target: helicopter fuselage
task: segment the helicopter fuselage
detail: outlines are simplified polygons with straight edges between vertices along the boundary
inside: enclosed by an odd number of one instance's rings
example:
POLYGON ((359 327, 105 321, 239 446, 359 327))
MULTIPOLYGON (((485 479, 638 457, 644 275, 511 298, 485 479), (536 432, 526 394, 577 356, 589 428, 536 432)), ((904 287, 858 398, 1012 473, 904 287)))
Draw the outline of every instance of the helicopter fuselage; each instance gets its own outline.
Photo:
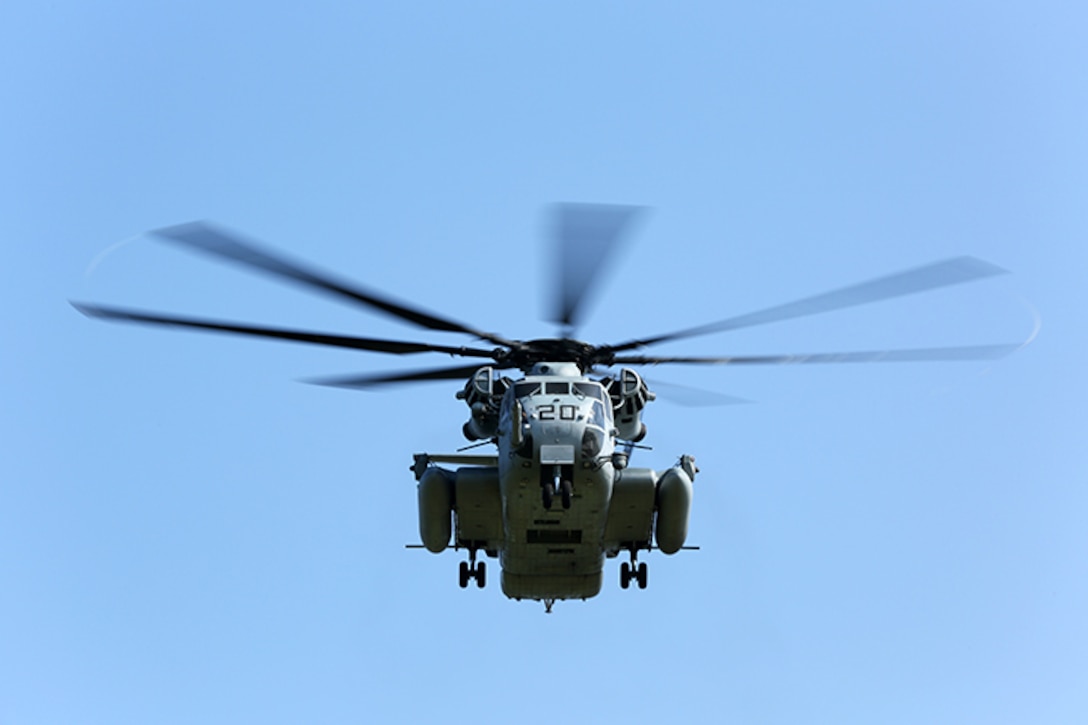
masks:
POLYGON ((636 564, 637 551, 650 549, 657 517, 659 547, 672 554, 684 545, 694 469, 689 458, 660 476, 650 469, 626 468, 628 451, 617 449, 618 432, 614 415, 626 405, 618 386, 613 386, 614 398, 603 383, 586 377, 570 362, 536 365, 525 378, 503 385, 492 442, 498 447, 497 457, 417 457, 420 501, 420 528, 425 547, 434 552, 445 550, 452 534, 454 547, 469 549, 470 561, 462 564, 461 586, 474 578, 482 587, 484 566, 475 562, 477 551, 500 559, 502 591, 513 599, 553 600, 594 597, 601 590, 605 559, 626 550, 631 553, 631 565, 621 568, 621 586, 633 580, 645 587, 645 564, 636 564), (436 462, 480 463, 451 470, 438 467, 436 462))
POLYGON ((615 477, 612 456, 615 446, 610 401, 602 384, 582 377, 529 376, 511 386, 503 397, 498 434, 498 474, 504 514, 505 543, 501 553, 503 591, 509 596, 536 598, 584 598, 596 595, 600 590, 605 553, 602 543, 615 477), (547 497, 552 496, 552 505, 545 507, 547 497))

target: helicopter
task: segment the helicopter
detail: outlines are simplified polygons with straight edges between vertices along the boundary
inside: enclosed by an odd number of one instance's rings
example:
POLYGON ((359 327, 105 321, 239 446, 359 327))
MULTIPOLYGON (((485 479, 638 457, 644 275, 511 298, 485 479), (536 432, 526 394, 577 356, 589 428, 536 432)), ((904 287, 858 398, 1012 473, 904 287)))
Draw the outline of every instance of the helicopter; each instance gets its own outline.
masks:
POLYGON ((384 339, 255 325, 87 303, 71 303, 86 316, 105 320, 190 329, 397 355, 438 353, 473 361, 469 364, 405 371, 318 379, 309 382, 358 390, 425 381, 465 381, 456 394, 470 410, 461 432, 471 445, 449 454, 417 453, 410 468, 417 482, 420 544, 408 545, 438 554, 451 547, 468 555, 459 563, 458 586, 487 585, 487 559, 499 559, 502 592, 510 599, 540 601, 550 614, 556 601, 596 597, 602 588, 606 560, 621 556, 619 587, 646 589, 649 570, 638 554, 657 551, 670 555, 696 547, 686 544, 697 469, 693 455, 682 454, 664 471, 630 465, 631 455, 648 434, 643 414, 656 395, 636 368, 648 365, 744 365, 989 360, 1008 355, 1022 345, 1005 344, 789 355, 697 356, 654 356, 640 351, 658 344, 824 313, 992 277, 1007 270, 971 256, 948 259, 723 320, 611 344, 590 344, 574 337, 597 278, 643 211, 641 207, 593 204, 561 204, 552 209, 557 253, 557 292, 551 318, 562 330, 556 338, 516 340, 401 301, 292 259, 207 221, 191 222, 148 232, 152 238, 283 280, 430 331, 461 334, 475 339, 477 347, 384 339), (488 444, 496 449, 487 455, 465 452, 488 444))

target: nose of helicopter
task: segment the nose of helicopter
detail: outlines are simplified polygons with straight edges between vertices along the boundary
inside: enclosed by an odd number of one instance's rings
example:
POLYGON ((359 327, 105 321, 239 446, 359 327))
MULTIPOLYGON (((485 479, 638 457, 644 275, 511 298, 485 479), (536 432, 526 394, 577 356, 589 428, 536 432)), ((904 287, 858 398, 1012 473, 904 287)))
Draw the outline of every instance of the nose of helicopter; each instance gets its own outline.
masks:
POLYGON ((606 445, 605 431, 584 411, 580 409, 571 420, 543 420, 535 416, 529 420, 533 439, 537 442, 537 459, 541 465, 580 466, 592 465, 602 453, 606 445))

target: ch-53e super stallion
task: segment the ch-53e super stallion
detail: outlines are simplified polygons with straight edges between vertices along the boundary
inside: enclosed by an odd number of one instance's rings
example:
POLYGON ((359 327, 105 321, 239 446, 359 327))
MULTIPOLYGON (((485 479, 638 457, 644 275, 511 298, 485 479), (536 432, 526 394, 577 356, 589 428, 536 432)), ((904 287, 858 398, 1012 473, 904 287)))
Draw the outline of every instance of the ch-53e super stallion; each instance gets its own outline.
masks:
POLYGON ((459 586, 486 586, 486 565, 480 556, 499 559, 502 588, 506 597, 542 601, 549 612, 556 600, 592 598, 600 592, 606 559, 624 555, 619 571, 620 587, 647 587, 647 566, 637 555, 654 550, 673 555, 685 547, 697 469, 693 456, 680 454, 673 466, 661 472, 629 465, 632 449, 647 435, 642 412, 655 397, 634 367, 659 364, 712 365, 885 362, 994 359, 1011 353, 1018 344, 796 355, 730 356, 653 356, 634 352, 662 343, 837 310, 993 276, 1005 270, 971 257, 954 258, 724 320, 612 344, 596 345, 573 338, 584 302, 615 246, 639 214, 638 208, 606 205, 560 205, 553 210, 558 252, 558 293, 553 319, 563 327, 559 338, 514 340, 393 299, 286 258, 210 224, 197 222, 155 230, 152 237, 223 259, 386 314, 428 330, 466 334, 491 347, 450 346, 277 328, 87 304, 74 304, 85 315, 103 319, 204 330, 399 355, 437 353, 478 361, 469 365, 318 380, 320 384, 356 388, 439 380, 468 380, 457 394, 471 411, 462 431, 471 442, 496 447, 491 455, 417 453, 412 469, 418 482, 419 527, 423 548, 438 554, 451 546, 468 554, 459 567, 459 586))

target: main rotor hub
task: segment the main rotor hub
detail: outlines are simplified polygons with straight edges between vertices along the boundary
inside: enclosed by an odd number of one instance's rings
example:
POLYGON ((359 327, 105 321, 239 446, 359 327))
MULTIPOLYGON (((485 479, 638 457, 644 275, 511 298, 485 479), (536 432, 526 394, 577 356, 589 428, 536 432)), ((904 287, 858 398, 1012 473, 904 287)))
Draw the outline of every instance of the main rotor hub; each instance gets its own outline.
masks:
POLYGON ((576 363, 566 362, 540 362, 532 366, 527 375, 537 375, 542 376, 547 375, 565 377, 582 377, 583 371, 576 363))
POLYGON ((600 362, 597 347, 585 342, 565 338, 563 339, 539 339, 522 342, 508 352, 501 361, 507 366, 518 368, 528 374, 539 365, 546 363, 570 363, 578 367, 579 373, 584 373, 600 362))

